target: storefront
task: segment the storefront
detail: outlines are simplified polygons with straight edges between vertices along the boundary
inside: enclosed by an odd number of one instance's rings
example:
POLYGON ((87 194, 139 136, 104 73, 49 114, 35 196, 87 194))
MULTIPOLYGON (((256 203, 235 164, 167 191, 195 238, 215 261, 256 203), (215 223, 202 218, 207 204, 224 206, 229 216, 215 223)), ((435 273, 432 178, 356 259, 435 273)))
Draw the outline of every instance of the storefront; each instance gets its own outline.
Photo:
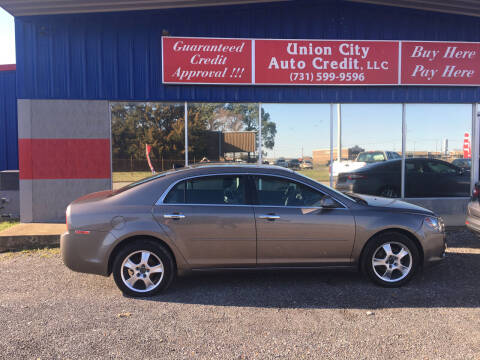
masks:
MULTIPOLYGON (((31 10, 29 14, 19 8, 16 19, 17 75, 21 217, 25 222, 61 220, 67 203, 86 193, 111 188, 157 171, 198 163, 267 163, 290 167, 329 185, 342 187, 339 174, 375 161, 398 159, 398 166, 382 173, 348 174, 348 186, 363 179, 370 186, 375 183, 372 193, 404 199, 432 209, 442 215, 450 225, 461 225, 472 184, 478 180, 478 150, 477 102, 480 98, 480 17, 344 1, 288 1, 225 6, 121 11, 113 5, 108 13, 101 13, 105 8, 81 8, 89 14, 66 14, 59 10, 31 10), (450 165, 455 162, 463 167, 460 172, 450 165)), ((80 12, 73 8, 65 12, 80 12)))

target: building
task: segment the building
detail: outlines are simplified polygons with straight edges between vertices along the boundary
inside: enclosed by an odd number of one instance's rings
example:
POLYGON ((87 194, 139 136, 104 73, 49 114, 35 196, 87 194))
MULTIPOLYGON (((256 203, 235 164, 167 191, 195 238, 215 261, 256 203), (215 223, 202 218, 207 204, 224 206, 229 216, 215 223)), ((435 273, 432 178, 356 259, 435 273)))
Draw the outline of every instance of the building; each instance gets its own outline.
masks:
MULTIPOLYGON (((15 16, 16 46, 16 92, 18 112, 18 137, 21 220, 25 222, 63 221, 66 204, 79 196, 112 187, 112 157, 141 158, 148 140, 155 142, 153 156, 157 160, 190 162, 205 150, 199 130, 219 131, 256 131, 263 140, 256 149, 257 157, 262 155, 262 145, 267 146, 266 127, 253 125, 254 111, 264 104, 364 104, 393 105, 400 112, 391 131, 408 152, 409 141, 405 124, 418 105, 424 107, 451 104, 460 106, 466 112, 460 120, 441 120, 446 133, 451 121, 458 121, 458 129, 472 133, 472 168, 470 186, 478 179, 478 135, 477 104, 480 100, 480 5, 457 5, 445 0, 431 1, 413 0, 396 7, 397 2, 389 0, 268 1, 224 0, 213 6, 211 1, 198 0, 189 2, 156 0, 129 3, 114 0, 98 1, 30 1, 0 0, 0 6, 15 16), (151 121, 165 123, 165 127, 142 132, 142 140, 118 137, 129 129, 149 129, 151 121), (242 109, 242 129, 235 124, 238 107, 210 109, 208 104, 252 104, 242 109), (230 122, 218 125, 205 118, 209 111, 228 111, 230 122), (143 121, 148 125, 126 127, 133 120, 143 121), (228 68, 223 66, 229 59, 235 62, 228 68)), ((469 194, 453 198, 409 198, 402 187, 402 198, 432 209, 445 216, 449 224, 461 224, 469 194)), ((15 162, 11 144, 6 157, 2 151, 0 161, 15 162)), ((456 147, 449 133, 439 134, 438 152, 443 138, 449 138, 451 148, 456 147)), ((332 111, 329 131, 333 134, 335 118, 332 111)), ((17 126, 8 116, 9 130, 17 126)), ((343 122, 342 137, 350 126, 343 122)), ((1 97, 11 94, 11 90, 2 90, 1 97)), ((425 140, 424 147, 436 148, 425 140)))

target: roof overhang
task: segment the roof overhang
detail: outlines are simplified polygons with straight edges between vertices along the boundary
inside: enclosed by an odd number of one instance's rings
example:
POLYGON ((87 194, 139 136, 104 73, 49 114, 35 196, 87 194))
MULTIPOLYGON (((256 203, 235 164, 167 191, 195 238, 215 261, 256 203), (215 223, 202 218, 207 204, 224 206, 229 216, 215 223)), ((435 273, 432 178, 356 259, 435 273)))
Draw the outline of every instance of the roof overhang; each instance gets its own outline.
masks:
MULTIPOLYGON (((15 16, 82 13, 142 10, 174 8, 212 6, 286 1, 290 0, 222 0, 218 1, 212 0, 0 0, 0 4, 6 11, 15 16)), ((362 3, 418 9, 422 10, 480 17, 480 0, 338 0, 341 1, 362 3)))
POLYGON ((101 12, 130 11, 191 7, 215 6, 270 2, 283 1, 288 0, 222 0, 218 1, 212 0, 0 0, 0 7, 4 8, 6 11, 15 16, 45 15, 58 14, 88 13, 101 12))

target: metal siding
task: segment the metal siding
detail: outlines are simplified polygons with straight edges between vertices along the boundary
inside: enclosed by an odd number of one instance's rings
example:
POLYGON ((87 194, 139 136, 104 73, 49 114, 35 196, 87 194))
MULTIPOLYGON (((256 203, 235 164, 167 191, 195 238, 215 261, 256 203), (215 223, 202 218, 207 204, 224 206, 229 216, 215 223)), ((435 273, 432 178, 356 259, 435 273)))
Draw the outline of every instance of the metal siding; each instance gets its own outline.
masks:
POLYGON ((17 112, 15 71, 0 71, 0 170, 14 170, 18 169, 18 159, 17 112))
POLYGON ((121 100, 241 102, 391 102, 480 102, 480 87, 360 87, 296 86, 213 86, 161 85, 161 37, 164 29, 175 36, 237 37, 256 38, 403 40, 480 41, 480 18, 444 14, 400 8, 323 0, 232 6, 99 14, 23 17, 16 18, 17 74, 18 97, 26 99, 98 99, 121 100))

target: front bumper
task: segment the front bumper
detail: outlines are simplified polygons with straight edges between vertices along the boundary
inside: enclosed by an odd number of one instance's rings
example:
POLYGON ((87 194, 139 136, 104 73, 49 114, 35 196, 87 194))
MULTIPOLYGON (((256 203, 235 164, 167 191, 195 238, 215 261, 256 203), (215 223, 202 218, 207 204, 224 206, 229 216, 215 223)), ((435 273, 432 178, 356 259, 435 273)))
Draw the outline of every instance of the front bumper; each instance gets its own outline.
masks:
POLYGON ((61 254, 65 265, 69 268, 74 271, 108 276, 108 249, 104 245, 108 240, 110 233, 104 232, 92 231, 88 234, 78 234, 73 231, 69 231, 61 235, 60 244, 61 254))

